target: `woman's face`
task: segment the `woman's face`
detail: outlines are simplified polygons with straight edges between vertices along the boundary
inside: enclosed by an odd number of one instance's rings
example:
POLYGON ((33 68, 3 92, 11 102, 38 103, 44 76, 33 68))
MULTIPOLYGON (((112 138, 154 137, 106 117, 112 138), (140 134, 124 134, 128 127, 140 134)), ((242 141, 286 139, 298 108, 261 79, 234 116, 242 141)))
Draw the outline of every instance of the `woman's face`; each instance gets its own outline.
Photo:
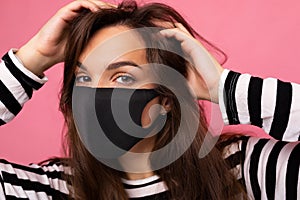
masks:
MULTIPOLYGON (((83 64, 81 66, 77 66, 75 84, 78 86, 106 88, 113 88, 152 89, 156 87, 156 85, 151 83, 143 84, 144 81, 151 81, 151 72, 149 66, 147 66, 146 50, 142 49, 134 50, 122 55, 113 55, 121 49, 128 48, 135 42, 141 42, 140 38, 136 37, 124 37, 121 41, 115 37, 130 29, 124 26, 113 26, 111 27, 104 28, 95 33, 95 34, 88 43, 81 54, 78 61, 83 64), (90 62, 84 62, 91 57, 97 58, 95 64, 91 65, 90 62), (109 45, 107 45, 107 41, 109 41, 109 45)), ((151 120, 149 116, 149 109, 154 104, 159 104, 159 97, 156 97, 148 103, 143 112, 141 122, 143 127, 147 126, 151 124, 151 120)))
MULTIPOLYGON (((114 41, 115 36, 120 35, 121 33, 130 30, 126 27, 122 26, 112 26, 114 27, 109 27, 99 30, 90 40, 80 56, 79 62, 84 64, 84 60, 88 58, 92 54, 98 53, 97 57, 95 62, 97 66, 85 66, 78 68, 77 72, 76 85, 94 87, 108 87, 137 88, 138 84, 147 78, 148 68, 142 65, 147 64, 146 53, 145 49, 128 51, 128 53, 122 55, 114 54, 118 49, 127 48, 130 50, 130 43, 139 41, 139 39, 128 41, 128 37, 124 36, 123 41, 114 41), (105 43, 109 40, 109 44, 105 43)), ((154 85, 145 85, 140 88, 154 88, 154 85)))

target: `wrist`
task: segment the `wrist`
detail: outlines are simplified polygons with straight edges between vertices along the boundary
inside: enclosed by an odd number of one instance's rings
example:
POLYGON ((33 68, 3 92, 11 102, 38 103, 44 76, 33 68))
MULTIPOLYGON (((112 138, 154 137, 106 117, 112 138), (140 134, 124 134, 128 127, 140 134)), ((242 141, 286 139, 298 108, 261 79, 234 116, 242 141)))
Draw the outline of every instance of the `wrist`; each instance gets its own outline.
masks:
POLYGON ((46 76, 40 77, 39 77, 35 74, 26 68, 24 66, 16 56, 15 53, 18 50, 13 48, 12 49, 8 51, 9 52, 2 57, 2 58, 5 63, 7 63, 7 67, 14 77, 17 77, 18 80, 24 84, 28 85, 34 89, 36 90, 40 88, 48 79, 46 76))
POLYGON ((15 53, 16 58, 21 62, 24 67, 29 70, 33 73, 39 77, 43 77, 44 75, 44 71, 45 71, 53 65, 55 64, 51 59, 40 54, 29 42, 23 46, 18 50, 15 53))
POLYGON ((218 88, 218 103, 220 104, 224 104, 224 87, 226 79, 230 70, 227 69, 223 69, 223 70, 220 76, 218 88))

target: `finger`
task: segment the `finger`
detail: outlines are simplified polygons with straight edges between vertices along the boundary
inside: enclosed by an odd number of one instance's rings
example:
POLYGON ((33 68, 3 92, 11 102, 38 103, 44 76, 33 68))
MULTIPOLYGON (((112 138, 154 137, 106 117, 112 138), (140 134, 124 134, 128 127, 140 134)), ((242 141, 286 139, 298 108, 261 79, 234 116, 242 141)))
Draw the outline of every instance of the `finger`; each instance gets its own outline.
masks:
POLYGON ((110 5, 109 6, 117 8, 117 6, 118 5, 114 4, 111 3, 98 0, 87 0, 85 1, 90 1, 95 3, 96 4, 100 6, 106 5, 110 5))
POLYGON ((100 9, 111 8, 117 8, 117 5, 106 2, 101 1, 97 0, 87 0, 93 3, 99 7, 100 9))
POLYGON ((110 6, 113 4, 109 5, 101 1, 95 0, 77 0, 70 3, 58 11, 59 15, 61 18, 62 19, 68 23, 70 21, 76 17, 82 9, 87 9, 91 11, 92 12, 96 12, 101 9, 108 8, 114 8, 110 6))
POLYGON ((153 21, 152 19, 152 24, 153 22, 156 26, 161 27, 168 29, 176 28, 174 25, 174 23, 167 21, 160 20, 154 19, 153 21))
POLYGON ((63 9, 69 10, 73 12, 78 12, 82 10, 83 8, 87 9, 91 11, 97 11, 101 8, 99 6, 94 3, 91 2, 87 0, 77 0, 69 4, 65 7, 63 9))
POLYGON ((186 33, 187 35, 192 36, 192 34, 180 23, 175 23, 175 26, 180 30, 186 33))
POLYGON ((189 36, 185 33, 181 31, 177 28, 172 28, 174 29, 165 29, 160 31, 161 34, 166 37, 173 37, 177 39, 178 41, 182 42, 189 38, 189 36))
POLYGON ((80 0, 81 1, 77 0, 79 1, 75 1, 60 9, 55 16, 57 17, 55 18, 59 18, 65 21, 66 22, 68 22, 76 17, 82 9, 87 9, 93 12, 95 12, 99 10, 98 6, 88 1, 84 1, 80 0))

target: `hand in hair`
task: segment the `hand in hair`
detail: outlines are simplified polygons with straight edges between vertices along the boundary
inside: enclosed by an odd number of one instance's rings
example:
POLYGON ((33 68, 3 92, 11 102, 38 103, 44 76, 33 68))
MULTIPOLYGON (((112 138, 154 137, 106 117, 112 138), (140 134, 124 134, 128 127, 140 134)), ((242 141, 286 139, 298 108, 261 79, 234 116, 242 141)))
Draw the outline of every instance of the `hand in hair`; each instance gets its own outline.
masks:
POLYGON ((216 60, 204 47, 200 42, 191 35, 183 25, 179 23, 175 23, 176 28, 162 30, 160 33, 166 37, 173 37, 179 41, 184 52, 190 58, 192 62, 193 66, 191 64, 188 70, 188 80, 190 85, 198 99, 208 100, 213 102, 218 103, 218 90, 220 77, 223 70, 221 66, 216 60))
POLYGON ((78 0, 70 3, 65 6, 59 10, 57 12, 39 31, 36 35, 17 51, 16 56, 23 62, 24 66, 34 73, 39 76, 43 76, 43 72, 52 66, 58 63, 63 61, 64 57, 64 51, 66 42, 66 38, 68 33, 68 29, 70 21, 79 15, 80 11, 86 9, 95 12, 101 9, 105 8, 116 7, 115 5, 106 3, 96 0, 78 0))

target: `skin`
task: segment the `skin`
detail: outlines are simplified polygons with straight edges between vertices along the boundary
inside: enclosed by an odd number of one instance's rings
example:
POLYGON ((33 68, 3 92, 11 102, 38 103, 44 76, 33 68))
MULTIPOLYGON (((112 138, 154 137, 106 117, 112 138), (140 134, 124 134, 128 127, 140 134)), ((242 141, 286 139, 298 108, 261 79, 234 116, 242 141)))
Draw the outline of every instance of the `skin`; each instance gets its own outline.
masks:
MULTIPOLYGON (((81 67, 77 67, 76 74, 76 85, 81 86, 105 88, 130 88, 137 89, 135 88, 151 89, 155 88, 156 84, 141 84, 152 76, 147 65, 146 52, 144 49, 139 50, 135 50, 120 56, 109 62, 107 58, 109 58, 113 51, 117 51, 116 48, 122 48, 131 43, 137 42, 135 38, 131 42, 126 39, 127 42, 118 43, 118 45, 112 44, 112 50, 105 49, 96 57, 100 59, 96 63, 97 67, 91 67, 85 66, 84 69, 81 67), (109 69, 109 67, 121 62, 125 62, 129 63, 117 68, 109 69), (134 63, 134 65, 130 65, 130 63, 134 63)), ((112 26, 99 30, 91 39, 81 54, 79 60, 82 64, 97 47, 113 37, 130 29, 124 26, 112 26)), ((129 150, 132 152, 139 153, 149 152, 153 149, 156 136, 153 136, 142 140, 129 150)), ((144 109, 141 120, 143 128, 151 124, 150 112, 149 111, 152 106, 156 104, 160 104, 158 96, 148 103, 144 109)), ((132 180, 146 178, 152 176, 153 172, 149 169, 150 172, 146 173, 127 173, 127 178, 132 180)), ((162 106, 160 112, 162 112, 170 110, 170 106, 166 98, 161 101, 162 106)), ((135 162, 142 163, 147 163, 148 157, 145 157, 135 162)), ((127 160, 123 158, 123 167, 128 165, 124 163, 127 160)))
MULTIPOLYGON (((79 14, 82 9, 87 9, 93 12, 107 8, 116 7, 116 5, 111 4, 96 0, 78 0, 70 3, 62 8, 41 28, 35 36, 26 43, 16 52, 16 56, 20 59, 25 67, 39 77, 43 77, 46 70, 58 63, 62 62, 66 43, 67 36, 66 32, 68 31, 70 22, 79 14)), ((195 67, 188 69, 188 80, 191 87, 198 99, 203 99, 218 103, 218 83, 223 69, 203 46, 200 42, 191 36, 190 34, 181 24, 175 23, 176 28, 166 29, 160 32, 166 37, 173 37, 180 41, 183 50, 186 54, 191 56, 193 62, 195 67)), ((102 78, 91 76, 92 83, 80 82, 87 79, 81 78, 77 80, 77 84, 89 84, 95 87, 133 87, 134 85, 126 85, 125 82, 129 83, 130 79, 126 76, 131 73, 141 80, 146 75, 146 68, 141 69, 136 69, 132 66, 122 66, 122 73, 118 72, 113 78, 111 72, 104 72, 102 78)), ((91 50, 100 42, 116 33, 126 30, 126 27, 116 27, 116 30, 108 29, 96 34, 83 52, 79 61, 83 61, 91 50)), ((141 51, 135 51, 118 58, 113 62, 128 60, 134 61, 140 65, 146 63, 145 56, 145 52, 141 51)), ((151 151, 153 144, 153 140, 148 139, 144 139, 130 150, 136 152, 143 152, 151 151)), ((143 126, 148 125, 151 121, 149 117, 149 108, 154 104, 159 103, 154 98, 144 110, 142 121, 143 126)), ((152 172, 148 174, 128 174, 128 179, 135 179, 144 178, 152 175, 152 172)), ((170 109, 167 98, 160 102, 162 109, 167 111, 170 109)), ((153 85, 143 85, 144 88, 153 87, 153 85)), ((78 74, 82 74, 87 73, 78 70, 78 74)), ((98 74, 91 71, 90 74, 98 74)))
MULTIPOLYGON (((96 62, 96 66, 87 66, 83 69, 78 66, 76 72, 76 85, 81 86, 105 88, 115 88, 152 89, 156 87, 156 85, 152 83, 143 84, 144 81, 151 81, 151 73, 148 65, 147 67, 146 51, 143 49, 132 51, 121 56, 117 55, 115 59, 107 63, 107 57, 111 57, 112 51, 117 51, 116 48, 126 48, 128 43, 137 42, 134 38, 133 41, 120 43, 117 45, 113 44, 111 51, 106 49, 101 53, 96 56, 100 58, 96 62), (123 64, 117 68, 108 69, 111 66, 120 63, 123 64)), ((130 30, 130 29, 124 26, 112 26, 114 27, 109 27, 99 30, 91 39, 79 57, 79 62, 84 64, 84 60, 99 46, 106 41, 123 32, 130 30)), ((159 104, 159 99, 157 96, 147 104, 142 115, 142 126, 148 126, 151 122, 149 115, 149 110, 153 104, 159 104)), ((170 109, 167 99, 164 99, 161 109, 168 110, 170 109)))
POLYGON ((27 68, 35 74, 39 76, 43 76, 43 72, 51 67, 56 64, 64 60, 63 53, 65 48, 67 37, 67 30, 68 32, 70 22, 77 16, 82 9, 87 9, 91 11, 91 12, 95 12, 101 9, 116 7, 116 5, 111 4, 96 0, 78 0, 70 3, 58 10, 54 16, 39 30, 37 34, 32 37, 27 43, 20 48, 16 54, 22 61, 25 67, 27 68))
MULTIPOLYGON (((87 9, 94 13, 100 9, 116 7, 116 5, 111 4, 96 0, 78 0, 70 3, 63 7, 39 30, 37 34, 19 49, 16 54, 24 64, 24 66, 38 76, 43 77, 46 70, 58 63, 62 62, 64 59, 63 54, 66 42, 66 33, 68 30, 70 22, 79 14, 82 9, 87 9)), ((167 37, 174 37, 182 43, 182 48, 184 52, 192 57, 195 67, 188 70, 188 80, 191 87, 195 93, 198 99, 203 99, 218 103, 218 83, 223 69, 217 61, 213 57, 203 46, 199 41, 192 37, 190 33, 179 23, 175 23, 176 28, 166 29, 160 32, 167 37)), ((170 27, 166 24, 166 28, 170 27)))

